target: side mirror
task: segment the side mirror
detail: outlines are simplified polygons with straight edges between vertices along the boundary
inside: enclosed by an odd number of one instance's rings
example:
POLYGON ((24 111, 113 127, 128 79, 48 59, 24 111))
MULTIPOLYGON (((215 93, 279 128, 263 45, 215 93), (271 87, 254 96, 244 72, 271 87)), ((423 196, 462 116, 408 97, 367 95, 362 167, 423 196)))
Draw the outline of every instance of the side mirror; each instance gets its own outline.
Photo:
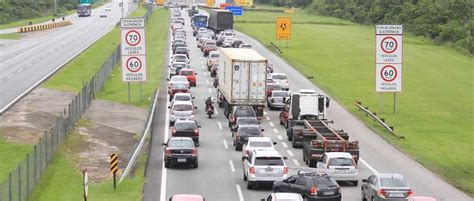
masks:
POLYGON ((266 130, 262 129, 261 129, 262 132, 266 130))
POLYGON ((201 128, 201 125, 198 125, 197 128, 201 128))
POLYGON ((196 105, 194 108, 195 109, 197 109, 196 105))
POLYGON ((192 97, 192 99, 195 99, 195 97, 192 97))
POLYGON ((276 143, 274 140, 273 145, 277 145, 277 141, 276 143))
POLYGON ((198 73, 195 73, 195 75, 198 75, 198 73))
POLYGON ((286 160, 289 158, 285 156, 284 157, 283 155, 283 159, 286 160))
POLYGON ((365 183, 368 182, 368 181, 369 180, 365 179, 360 180, 365 183))
POLYGON ((171 106, 168 106, 168 109, 171 109, 171 106))
POLYGON ((167 144, 168 143, 163 143, 160 145, 162 145, 166 146, 167 144))
POLYGON ((248 157, 246 156, 242 156, 242 161, 246 160, 248 157))

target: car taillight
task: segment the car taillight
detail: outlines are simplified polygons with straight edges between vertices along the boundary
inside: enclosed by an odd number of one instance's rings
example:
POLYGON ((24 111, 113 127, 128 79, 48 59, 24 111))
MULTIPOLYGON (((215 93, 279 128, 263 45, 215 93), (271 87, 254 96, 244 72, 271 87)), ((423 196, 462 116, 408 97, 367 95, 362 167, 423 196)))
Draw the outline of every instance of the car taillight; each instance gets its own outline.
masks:
POLYGON ((384 199, 385 195, 385 190, 384 189, 380 189, 377 191, 377 195, 383 197, 384 199))
POLYGON ((310 194, 313 195, 317 195, 317 190, 313 185, 310 189, 310 194))
POLYGON ((284 167, 284 174, 288 174, 288 167, 284 167))
POLYGON ((249 171, 250 173, 251 174, 255 174, 255 168, 254 167, 250 167, 249 171))
POLYGON ((176 133, 176 128, 173 127, 172 130, 172 135, 174 136, 176 133))
POLYGON ((165 154, 168 155, 172 155, 172 154, 171 150, 165 150, 165 154))
POLYGON ((411 189, 407 192, 407 196, 410 196, 414 194, 414 193, 411 189))
POLYGON ((250 151, 248 150, 247 149, 245 153, 248 155, 250 154, 250 151))
POLYGON ((238 131, 235 135, 237 140, 241 139, 240 138, 240 133, 238 131))
POLYGON ((197 155, 198 154, 197 149, 193 149, 192 151, 192 155, 197 155))
POLYGON ((230 115, 230 119, 232 123, 234 120, 234 116, 232 115, 230 115))
POLYGON ((194 135, 197 136, 199 136, 199 130, 196 128, 194 131, 194 135))
POLYGON ((196 112, 195 110, 192 110, 192 111, 193 116, 196 112))

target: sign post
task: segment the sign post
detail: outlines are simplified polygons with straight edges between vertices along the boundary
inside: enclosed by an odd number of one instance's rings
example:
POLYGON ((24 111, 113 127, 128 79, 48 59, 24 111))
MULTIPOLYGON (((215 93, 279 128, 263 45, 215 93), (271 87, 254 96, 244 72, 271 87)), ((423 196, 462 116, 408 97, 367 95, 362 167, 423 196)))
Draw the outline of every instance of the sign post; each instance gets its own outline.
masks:
MULTIPOLYGON (((121 42, 122 76, 122 81, 127 82, 128 86, 128 100, 130 104, 130 82, 140 82, 140 84, 145 81, 147 76, 146 59, 146 55, 145 26, 145 20, 142 18, 128 18, 124 19, 121 19, 121 42)), ((142 94, 139 95, 142 97, 142 94)))
POLYGON ((111 164, 110 169, 113 174, 113 186, 115 190, 116 188, 116 174, 118 170, 118 157, 116 153, 115 155, 115 153, 110 156, 111 159, 110 164, 110 166, 111 164))
POLYGON ((83 179, 84 195, 84 201, 87 201, 88 199, 88 173, 86 168, 83 172, 83 179))
POLYGON ((392 92, 394 96, 394 113, 396 113, 396 93, 402 91, 402 77, 403 55, 403 25, 376 25, 375 62, 376 92, 381 92, 380 113, 383 113, 383 93, 392 92))
POLYGON ((286 40, 286 46, 287 48, 287 43, 291 38, 291 18, 289 17, 277 17, 276 20, 276 39, 280 41, 281 40, 286 40))

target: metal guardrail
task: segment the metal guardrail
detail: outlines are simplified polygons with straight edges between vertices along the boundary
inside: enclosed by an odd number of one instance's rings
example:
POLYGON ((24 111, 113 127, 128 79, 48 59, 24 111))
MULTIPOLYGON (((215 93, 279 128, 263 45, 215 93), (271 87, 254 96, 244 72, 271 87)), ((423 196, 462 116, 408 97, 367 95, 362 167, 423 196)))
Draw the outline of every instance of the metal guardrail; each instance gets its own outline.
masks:
POLYGON ((134 152, 131 157, 118 183, 120 184, 124 178, 125 179, 128 175, 128 174, 136 162, 136 160, 143 147, 145 143, 146 137, 147 139, 148 134, 152 132, 152 123, 154 119, 154 115, 157 101, 159 92, 157 89, 154 94, 153 104, 150 105, 150 107, 146 123, 145 124, 145 128, 142 134, 141 140, 138 143, 135 147, 134 152))
POLYGON ((363 111, 366 115, 366 116, 370 116, 372 117, 374 121, 376 121, 382 126, 390 133, 396 137, 402 139, 404 139, 404 136, 401 136, 394 132, 394 127, 392 126, 390 126, 386 123, 384 118, 379 118, 375 112, 371 112, 368 108, 369 107, 363 107, 361 101, 354 101, 354 103, 359 109, 359 111, 363 111))
POLYGON ((283 53, 277 45, 272 42, 270 42, 270 44, 281 56, 283 53))

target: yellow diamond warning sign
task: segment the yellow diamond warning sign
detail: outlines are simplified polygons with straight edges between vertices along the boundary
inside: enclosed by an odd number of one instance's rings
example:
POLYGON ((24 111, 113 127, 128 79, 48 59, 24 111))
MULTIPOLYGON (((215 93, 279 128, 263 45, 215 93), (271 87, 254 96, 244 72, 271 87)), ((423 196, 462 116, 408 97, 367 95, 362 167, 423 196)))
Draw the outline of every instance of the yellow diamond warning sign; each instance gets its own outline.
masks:
POLYGON ((277 17, 276 20, 276 39, 279 40, 289 40, 291 37, 291 18, 289 17, 277 17))

